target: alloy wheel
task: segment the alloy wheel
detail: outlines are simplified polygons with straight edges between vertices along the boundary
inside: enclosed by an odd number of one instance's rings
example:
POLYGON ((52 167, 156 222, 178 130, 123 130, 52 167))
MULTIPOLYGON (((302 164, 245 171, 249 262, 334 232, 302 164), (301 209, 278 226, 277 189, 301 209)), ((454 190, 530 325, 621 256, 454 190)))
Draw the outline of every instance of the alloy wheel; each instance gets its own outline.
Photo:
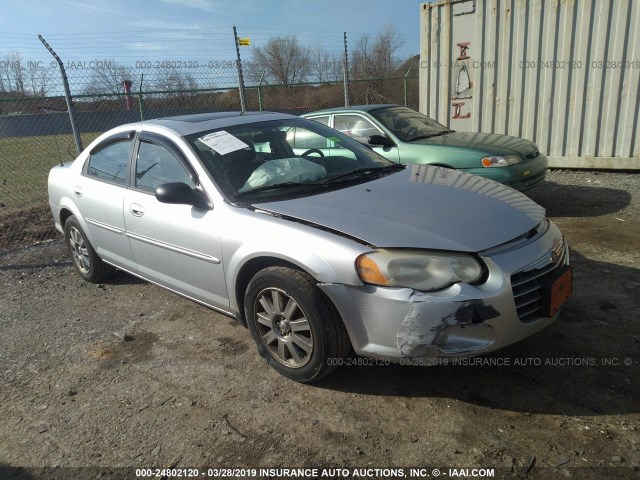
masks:
POLYGON ((89 273, 91 263, 90 260, 88 248, 82 235, 77 228, 71 227, 69 230, 69 238, 70 248, 74 262, 79 271, 85 275, 89 273))
POLYGON ((256 324, 261 340, 276 360, 287 367, 300 368, 307 364, 311 358, 313 350, 313 333, 308 319, 295 299, 283 290, 275 288, 266 288, 260 292, 256 299, 254 310, 256 317, 256 324))

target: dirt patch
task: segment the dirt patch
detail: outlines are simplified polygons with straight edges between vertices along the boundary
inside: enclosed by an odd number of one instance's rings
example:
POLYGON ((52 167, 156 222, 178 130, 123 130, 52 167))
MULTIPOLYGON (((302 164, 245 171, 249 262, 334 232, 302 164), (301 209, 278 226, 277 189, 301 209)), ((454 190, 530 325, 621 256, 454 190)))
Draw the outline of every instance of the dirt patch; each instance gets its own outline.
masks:
POLYGON ((41 203, 19 208, 0 207, 0 252, 14 248, 57 237, 58 233, 55 229, 52 214, 45 200, 41 203))
POLYGON ((0 362, 0 419, 0 461, 6 466, 123 466, 302 467, 367 468, 423 466, 496 468, 504 478, 637 478, 640 462, 640 402, 638 294, 640 287, 640 176, 629 174, 551 172, 548 182, 529 193, 566 232, 575 273, 574 295, 558 322, 535 336, 492 355, 462 364, 426 368, 395 366, 346 366, 315 386, 298 385, 279 376, 259 359, 248 332, 230 319, 123 273, 101 287, 85 283, 73 272, 60 239, 0 256, 0 362))
MULTIPOLYGON (((128 361, 140 361, 147 360, 151 357, 153 343, 157 341, 158 337, 154 334, 146 332, 140 332, 135 336, 127 334, 120 334, 113 332, 114 341, 107 343, 101 343, 90 349, 87 353, 87 357, 94 359, 119 362, 124 363, 128 361)), ((114 362, 106 362, 105 365, 112 365, 114 362)))

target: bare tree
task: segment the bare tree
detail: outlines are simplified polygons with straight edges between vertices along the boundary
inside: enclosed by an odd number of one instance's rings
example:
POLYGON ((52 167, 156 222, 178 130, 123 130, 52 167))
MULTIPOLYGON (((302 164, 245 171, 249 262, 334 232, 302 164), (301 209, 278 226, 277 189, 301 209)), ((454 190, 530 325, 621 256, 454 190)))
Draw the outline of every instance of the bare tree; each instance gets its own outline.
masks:
POLYGON ((360 79, 369 78, 371 69, 370 56, 371 56, 370 49, 370 40, 368 35, 362 35, 356 43, 355 47, 352 51, 350 65, 351 73, 351 77, 355 79, 360 79))
POLYGON ((26 69, 26 77, 31 95, 37 96, 46 96, 49 86, 51 78, 51 70, 43 67, 31 67, 26 69))
POLYGON ((321 47, 317 47, 310 52, 311 65, 310 72, 312 78, 318 82, 337 81, 342 77, 343 61, 343 57, 339 55, 334 55, 328 52, 321 47))
MULTIPOLYGON (((6 92, 10 90, 10 89, 7 76, 6 77, 5 72, 6 68, 0 68, 0 92, 6 92)), ((0 67, 4 67, 4 63, 0 62, 0 67)))
POLYGON ((179 94, 191 90, 198 89, 198 84, 196 80, 190 72, 173 68, 172 68, 162 70, 155 83, 155 88, 158 90, 179 94))
POLYGON ((25 94, 25 72, 20 52, 11 52, 5 56, 2 63, 2 69, 0 72, 0 77, 2 77, 2 85, 3 91, 10 92, 16 92, 20 94, 25 94))
POLYGON ((47 68, 37 65, 43 62, 23 62, 20 52, 10 52, 1 59, 0 66, 0 92, 22 95, 45 96, 51 80, 51 71, 47 68))
POLYGON ((402 40, 399 38, 392 25, 387 25, 383 31, 377 37, 373 46, 373 63, 377 71, 375 72, 377 76, 388 76, 398 67, 399 62, 395 55, 397 51, 402 45, 402 40))
POLYGON ((392 25, 387 25, 381 33, 372 41, 368 35, 364 35, 360 37, 352 54, 351 67, 351 72, 352 78, 360 79, 371 78, 380 78, 389 76, 398 66, 399 62, 395 55, 398 50, 402 45, 402 41, 399 37, 392 25))
POLYGON ((311 54, 309 49, 300 45, 296 37, 292 36, 277 36, 272 38, 262 47, 255 47, 253 51, 253 59, 249 67, 249 77, 256 82, 264 72, 266 79, 271 82, 289 85, 306 80, 310 72, 311 66, 311 54))
POLYGON ((84 94, 98 96, 109 94, 119 94, 124 93, 123 81, 133 79, 133 75, 131 69, 118 63, 114 60, 101 62, 101 68, 96 67, 92 69, 92 72, 83 89, 84 94))
POLYGON ((23 94, 25 93, 25 75, 24 68, 21 55, 19 52, 13 52, 9 54, 10 60, 10 66, 13 76, 15 90, 23 94))

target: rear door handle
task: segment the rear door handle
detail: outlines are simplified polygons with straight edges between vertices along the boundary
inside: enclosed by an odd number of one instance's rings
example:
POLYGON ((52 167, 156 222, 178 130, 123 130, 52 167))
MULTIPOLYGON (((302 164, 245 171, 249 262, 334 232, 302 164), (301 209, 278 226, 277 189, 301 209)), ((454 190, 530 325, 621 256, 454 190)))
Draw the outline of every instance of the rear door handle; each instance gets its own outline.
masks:
POLYGON ((83 191, 81 187, 77 186, 75 186, 73 190, 76 197, 82 197, 83 193, 83 191))
POLYGON ((144 208, 141 205, 133 203, 131 204, 130 205, 130 211, 133 216, 139 217, 143 216, 145 212, 144 208))

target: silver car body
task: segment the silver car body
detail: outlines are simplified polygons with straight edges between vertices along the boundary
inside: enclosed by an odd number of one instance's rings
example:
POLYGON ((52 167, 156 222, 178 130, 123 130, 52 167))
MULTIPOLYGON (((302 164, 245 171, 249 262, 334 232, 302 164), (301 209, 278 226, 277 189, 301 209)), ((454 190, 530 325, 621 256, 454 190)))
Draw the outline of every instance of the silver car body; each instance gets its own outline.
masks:
POLYGON ((537 288, 544 278, 569 262, 568 248, 559 229, 545 218, 544 209, 514 190, 484 178, 443 168, 415 165, 397 173, 373 181, 291 200, 262 202, 239 206, 228 202, 183 136, 230 125, 293 117, 268 113, 249 115, 222 115, 197 122, 163 119, 121 126, 97 138, 73 163, 52 168, 49 178, 49 201, 57 229, 62 231, 64 219, 73 213, 103 261, 243 321, 243 291, 248 276, 266 265, 285 262, 310 274, 338 310, 357 355, 392 359, 474 355, 492 351, 526 338, 552 323, 558 315, 547 319, 537 311, 528 311, 515 280, 537 288), (210 210, 160 203, 153 195, 83 176, 83 168, 92 148, 110 136, 134 131, 155 133, 171 141, 188 160, 212 206, 210 210), (470 252, 483 260, 487 269, 486 280, 480 285, 457 283, 436 292, 425 293, 406 288, 383 287, 363 284, 354 265, 356 258, 377 248, 404 248, 470 252))

